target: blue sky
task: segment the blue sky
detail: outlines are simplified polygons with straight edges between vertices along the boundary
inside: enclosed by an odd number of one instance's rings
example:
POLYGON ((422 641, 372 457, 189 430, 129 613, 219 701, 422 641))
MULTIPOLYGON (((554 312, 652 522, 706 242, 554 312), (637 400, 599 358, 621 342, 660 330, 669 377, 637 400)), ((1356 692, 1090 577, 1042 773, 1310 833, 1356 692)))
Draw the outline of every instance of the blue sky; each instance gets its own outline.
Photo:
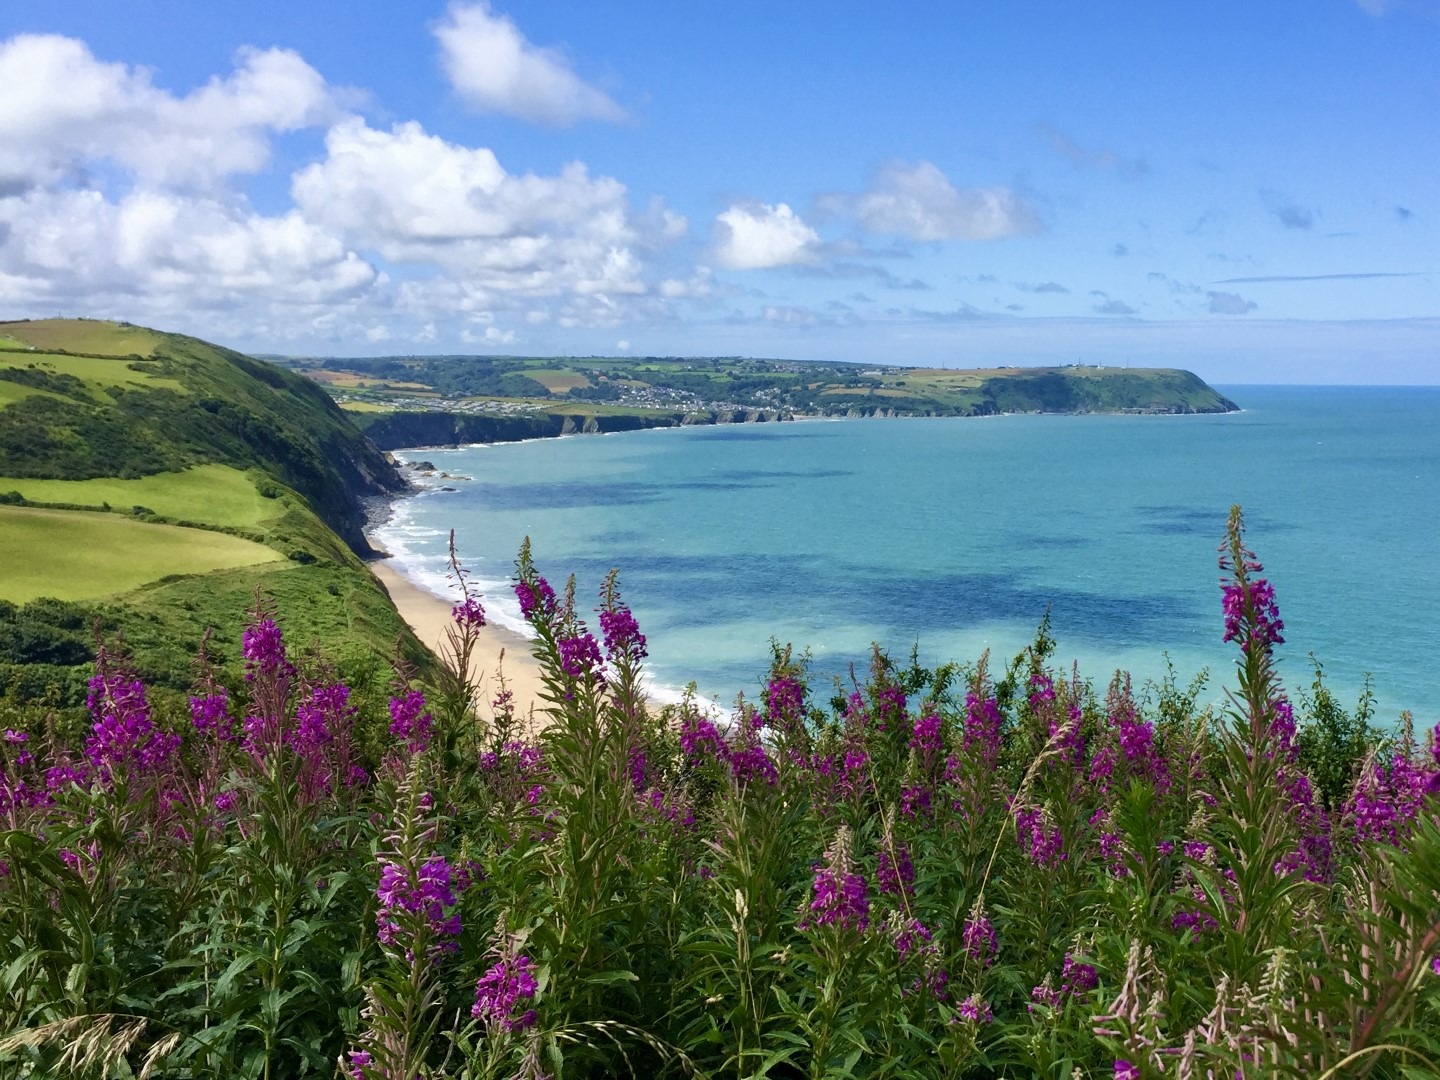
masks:
POLYGON ((7 2, 0 10, 0 318, 60 313, 114 317, 194 333, 251 351, 350 355, 403 352, 744 355, 964 366, 1082 361, 1186 366, 1217 382, 1440 383, 1440 0, 1303 0, 1237 3, 867 3, 343 3, 7 2))

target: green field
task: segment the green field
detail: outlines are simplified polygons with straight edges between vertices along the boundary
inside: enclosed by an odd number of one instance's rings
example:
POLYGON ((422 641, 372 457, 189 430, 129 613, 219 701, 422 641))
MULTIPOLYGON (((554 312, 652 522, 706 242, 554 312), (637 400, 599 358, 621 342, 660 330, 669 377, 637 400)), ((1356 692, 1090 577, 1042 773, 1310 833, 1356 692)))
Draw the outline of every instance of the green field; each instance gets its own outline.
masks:
POLYGON ((0 506, 0 565, 5 568, 0 578, 0 598, 22 604, 43 595, 65 600, 88 600, 124 592, 171 575, 189 575, 283 560, 283 556, 271 548, 224 534, 135 521, 109 514, 0 506))
POLYGON ((34 395, 42 395, 57 399, 60 396, 42 389, 0 379, 0 408, 34 395))
POLYGON ((0 323, 0 339, 11 344, 0 343, 0 348, 34 348, 38 350, 59 349, 71 352, 105 356, 150 357, 163 339, 163 334, 141 327, 90 319, 43 319, 0 323))
POLYGON ((539 383, 552 393, 564 393, 573 388, 584 388, 592 385, 590 379, 582 373, 556 369, 525 369, 524 374, 539 383))
POLYGON ((212 525, 255 528, 265 519, 281 512, 274 500, 262 497, 251 478, 237 468, 221 465, 201 465, 182 471, 156 474, 134 479, 99 478, 84 480, 46 480, 0 476, 0 493, 18 491, 27 501, 57 503, 128 510, 134 506, 143 506, 162 516, 212 525))
POLYGON ((177 380, 164 377, 151 370, 137 369, 131 366, 135 361, 125 358, 111 358, 25 351, 0 352, 0 368, 23 368, 32 367, 54 375, 70 375, 91 387, 118 387, 124 389, 168 389, 181 393, 187 393, 185 386, 177 380))

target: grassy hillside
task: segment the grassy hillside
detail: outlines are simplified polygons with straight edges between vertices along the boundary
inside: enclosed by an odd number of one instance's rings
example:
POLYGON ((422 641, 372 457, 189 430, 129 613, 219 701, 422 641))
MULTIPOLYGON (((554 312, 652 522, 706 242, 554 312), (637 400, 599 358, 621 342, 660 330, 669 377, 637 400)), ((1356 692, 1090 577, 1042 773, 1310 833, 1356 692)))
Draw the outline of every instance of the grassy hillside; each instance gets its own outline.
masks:
POLYGON ((431 662, 355 551, 365 551, 361 498, 404 486, 388 461, 315 382, 205 342, 127 325, 84 320, 0 323, 0 567, 0 712, 52 707, 69 716, 83 703, 94 633, 122 633, 144 676, 172 692, 189 686, 194 655, 206 631, 223 679, 240 678, 240 628, 243 612, 260 598, 282 602, 282 627, 297 645, 324 638, 328 663, 345 665, 360 687, 385 677, 385 660, 397 647, 415 664, 431 662))
POLYGON ((1 323, 0 393, 0 476, 44 480, 132 479, 209 463, 260 469, 302 495, 319 516, 357 550, 364 550, 360 497, 400 489, 402 482, 382 454, 356 432, 341 410, 314 381, 193 338, 89 319, 1 323))

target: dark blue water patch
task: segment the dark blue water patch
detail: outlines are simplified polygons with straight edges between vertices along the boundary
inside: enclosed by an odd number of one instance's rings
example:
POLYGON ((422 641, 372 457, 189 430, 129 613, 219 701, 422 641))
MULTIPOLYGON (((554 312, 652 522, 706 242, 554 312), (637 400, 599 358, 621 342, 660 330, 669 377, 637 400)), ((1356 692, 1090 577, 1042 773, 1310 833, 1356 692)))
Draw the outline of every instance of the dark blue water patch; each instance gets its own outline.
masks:
POLYGON ((841 478, 856 475, 854 470, 819 468, 807 470, 735 470, 723 471, 713 474, 718 478, 726 480, 739 480, 743 481, 758 480, 766 481, 775 480, 841 478))
POLYGON ((776 485, 764 483, 754 483, 737 480, 705 479, 677 481, 665 485, 668 489, 676 491, 747 491, 765 487, 772 487, 776 485))
POLYGON ((1017 546, 1045 549, 1074 549, 1093 545, 1095 541, 1089 538, 1070 536, 1053 536, 1036 535, 1016 538, 1010 542, 1017 546))
POLYGON ((613 530, 608 532, 596 534, 593 538, 593 542, 600 547, 625 546, 632 546, 643 545, 648 538, 646 532, 630 529, 632 530, 613 530))
POLYGON ((698 597, 694 606, 672 608, 654 629, 695 628, 750 618, 759 610, 774 610, 777 582, 783 582, 784 607, 813 621, 873 625, 880 640, 899 640, 996 623, 1038 623, 1049 608, 1056 636, 1111 646, 1131 646, 1191 637, 1209 617, 1195 610, 1193 595, 1126 592, 1095 594, 1056 585, 1037 585, 1013 573, 960 573, 917 575, 878 574, 873 568, 836 565, 819 555, 644 556, 613 552, 608 557, 571 559, 565 571, 574 571, 581 581, 598 581, 612 566, 621 566, 621 584, 634 604, 643 607, 646 593, 659 597, 689 594, 698 597))
POLYGON ((477 483, 467 489, 477 503, 485 508, 499 510, 570 509, 598 506, 639 505, 656 502, 664 497, 666 489, 664 485, 636 482, 568 482, 521 484, 477 483))
MULTIPOLYGON (((1153 534, 1213 537, 1218 545, 1224 539, 1229 509, 1218 510, 1200 509, 1175 505, 1148 505, 1136 507, 1137 512, 1144 520, 1137 522, 1137 531, 1153 534)), ((1250 536, 1292 531, 1297 527, 1291 523, 1266 515, 1263 511, 1257 512, 1247 511, 1245 515, 1246 533, 1250 536)))

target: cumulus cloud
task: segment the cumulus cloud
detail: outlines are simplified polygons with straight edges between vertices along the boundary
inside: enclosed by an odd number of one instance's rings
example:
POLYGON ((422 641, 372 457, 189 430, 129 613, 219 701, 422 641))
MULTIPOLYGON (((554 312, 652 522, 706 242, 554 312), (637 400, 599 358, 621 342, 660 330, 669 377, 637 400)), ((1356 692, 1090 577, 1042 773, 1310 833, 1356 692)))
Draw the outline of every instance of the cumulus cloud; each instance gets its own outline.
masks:
POLYGON ((73 178, 90 163, 108 160, 131 172, 139 183, 173 187, 208 186, 231 174, 257 172, 269 161, 271 134, 321 125, 338 116, 343 97, 294 51, 241 49, 235 71, 182 97, 156 87, 148 70, 98 60, 82 41, 55 35, 21 35, 0 43, 0 84, 7 88, 0 100, 0 185, 12 191, 73 178))
POLYGON ((609 96, 577 77, 564 54, 552 48, 539 47, 529 42, 510 18, 497 13, 483 0, 477 3, 452 3, 444 19, 433 29, 440 46, 442 68, 458 96, 477 111, 509 115, 537 123, 560 126, 591 119, 614 122, 625 119, 625 112, 609 96))
MULTIPOLYGON (((433 338, 438 322, 467 328, 476 344, 504 346, 517 339, 497 321, 564 327, 609 326, 633 317, 664 317, 675 301, 700 300, 711 290, 707 270, 651 284, 653 258, 687 232, 688 222, 658 199, 632 209, 624 184, 572 162, 552 175, 509 172, 489 149, 447 142, 408 122, 381 131, 346 110, 356 96, 332 87, 298 55, 287 50, 241 50, 234 69, 185 94, 161 88, 150 71, 97 59, 83 42, 58 36, 28 35, 0 41, 0 208, 0 293, 8 314, 60 309, 181 323, 197 330, 287 340, 298 335, 376 341, 403 334, 406 324, 433 338), (324 152, 291 176, 291 208, 258 214, 233 182, 238 175, 270 169, 271 143, 282 132, 324 126, 324 152)), ((454 8, 450 21, 460 25, 468 9, 454 8)))
POLYGON ((296 206, 311 220, 390 261, 438 265, 468 285, 473 293, 543 296, 568 292, 615 295, 645 292, 637 246, 645 241, 644 221, 659 222, 656 243, 675 233, 678 218, 653 205, 639 221, 630 213, 624 185, 610 177, 592 177, 582 163, 572 163, 553 176, 508 173, 490 149, 460 146, 428 133, 416 122, 399 124, 386 132, 353 117, 328 132, 325 158, 296 173, 291 186, 296 206))
POLYGON ((812 262, 820 257, 820 236, 785 203, 775 204, 747 203, 732 206, 715 218, 715 258, 721 265, 733 269, 761 269, 812 262))
POLYGON ((857 194, 833 194, 820 199, 820 206, 828 212, 855 220, 868 232, 920 241, 963 240, 973 241, 994 240, 1041 231, 1037 213, 1023 197, 1006 187, 957 189, 939 168, 926 160, 914 163, 892 162, 877 171, 867 191, 857 194))
POLYGON ((377 269, 333 236, 293 211, 275 218, 258 215, 209 198, 141 190, 113 202, 97 191, 35 190, 20 198, 0 200, 0 221, 6 235, 0 247, 0 290, 11 299, 36 303, 71 300, 95 304, 127 302, 216 309, 256 300, 288 306, 337 303, 364 293, 381 279, 377 269))
POLYGON ((1070 292, 1069 288, 1057 282, 1051 281, 1046 281, 1033 285, 1021 282, 1015 283, 1015 287, 1023 291, 1039 293, 1066 294, 1070 292))
POLYGON ((1257 308, 1258 304, 1244 298, 1237 293, 1211 291, 1206 294, 1209 301, 1208 310, 1211 315, 1244 315, 1257 308))

